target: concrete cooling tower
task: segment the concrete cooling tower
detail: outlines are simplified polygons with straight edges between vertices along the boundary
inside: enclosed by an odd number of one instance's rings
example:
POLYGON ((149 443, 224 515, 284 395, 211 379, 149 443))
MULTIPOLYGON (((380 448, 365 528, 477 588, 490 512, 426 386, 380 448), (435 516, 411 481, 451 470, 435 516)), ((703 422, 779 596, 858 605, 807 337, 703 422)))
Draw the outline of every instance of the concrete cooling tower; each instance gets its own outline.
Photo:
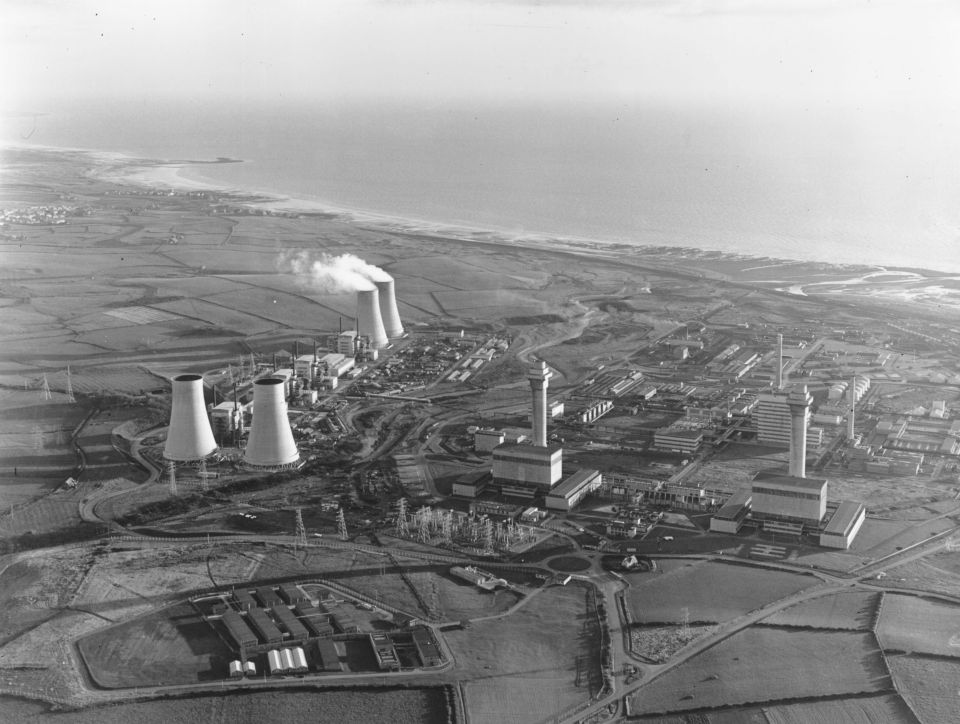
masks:
POLYGON ((359 335, 366 335, 374 348, 382 348, 388 344, 388 340, 380 310, 379 294, 376 288, 370 290, 358 291, 357 296, 357 331, 359 335))
POLYGON ((287 416, 287 408, 284 395, 284 380, 277 377, 267 377, 255 380, 251 428, 243 459, 245 464, 258 468, 282 468, 295 464, 299 459, 299 453, 294 440, 287 416))
POLYGON ((386 335, 390 339, 396 339, 402 336, 404 332, 397 306, 395 294, 395 284, 394 279, 375 282, 379 296, 379 307, 386 335))
POLYGON ((173 378, 172 405, 169 428, 163 455, 165 459, 178 462, 185 462, 202 460, 216 451, 217 446, 208 417, 204 400, 202 376, 197 374, 183 374, 173 378))

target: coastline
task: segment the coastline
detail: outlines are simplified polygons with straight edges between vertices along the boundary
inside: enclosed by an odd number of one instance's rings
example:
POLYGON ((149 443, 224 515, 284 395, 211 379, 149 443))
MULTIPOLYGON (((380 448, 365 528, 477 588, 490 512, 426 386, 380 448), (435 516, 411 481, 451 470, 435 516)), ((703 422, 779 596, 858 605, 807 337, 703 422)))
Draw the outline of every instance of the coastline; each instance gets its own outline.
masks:
MULTIPOLYGON (((773 275, 787 267, 815 269, 823 280, 812 280, 809 273, 796 275, 797 279, 751 278, 753 283, 796 296, 852 291, 849 287, 865 287, 861 291, 872 295, 868 288, 891 286, 888 279, 878 284, 867 280, 876 276, 898 276, 900 282, 960 281, 960 267, 955 271, 908 266, 776 257, 694 246, 650 244, 532 232, 517 233, 504 229, 481 227, 417 218, 341 205, 323 200, 281 193, 274 190, 234 186, 204 175, 202 168, 225 163, 245 163, 243 159, 183 160, 150 159, 99 149, 52 146, 16 142, 3 144, 14 148, 80 155, 97 166, 89 175, 104 182, 186 192, 206 192, 219 194, 236 206, 277 214, 322 215, 356 226, 387 233, 414 235, 449 241, 503 245, 547 252, 559 251, 612 260, 628 255, 652 255, 672 263, 714 267, 730 263, 764 263, 758 266, 743 266, 741 272, 768 268, 773 275)), ((955 295, 954 303, 960 306, 960 286, 956 289, 939 287, 944 298, 955 295)), ((739 281, 739 273, 732 276, 712 268, 709 276, 728 281, 739 281)), ((897 295, 901 302, 913 300, 917 296, 901 290, 897 295)), ((660 267, 656 259, 649 259, 651 267, 660 267)))

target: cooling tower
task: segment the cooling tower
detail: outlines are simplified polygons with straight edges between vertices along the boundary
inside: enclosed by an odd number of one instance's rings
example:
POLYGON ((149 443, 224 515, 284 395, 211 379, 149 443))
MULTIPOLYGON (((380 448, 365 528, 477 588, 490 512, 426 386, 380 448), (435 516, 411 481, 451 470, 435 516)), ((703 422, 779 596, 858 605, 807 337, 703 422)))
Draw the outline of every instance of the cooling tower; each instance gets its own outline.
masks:
POLYGON ((396 339, 402 336, 404 331, 398 311, 395 294, 395 284, 394 279, 375 282, 379 296, 379 305, 381 316, 387 337, 391 339, 396 339))
POLYGON ((165 459, 180 462, 202 460, 217 450, 217 446, 208 417, 204 401, 202 376, 197 374, 183 374, 173 378, 172 405, 169 428, 163 455, 165 459))
POLYGON ((255 380, 251 428, 244 455, 244 464, 259 468, 280 468, 294 464, 300 459, 287 416, 287 408, 284 396, 284 380, 276 377, 267 377, 255 380))
POLYGON ((358 334, 367 336, 370 340, 372 346, 379 348, 385 347, 389 340, 386 333, 381 315, 378 291, 376 288, 370 290, 358 291, 357 296, 357 330, 358 334))

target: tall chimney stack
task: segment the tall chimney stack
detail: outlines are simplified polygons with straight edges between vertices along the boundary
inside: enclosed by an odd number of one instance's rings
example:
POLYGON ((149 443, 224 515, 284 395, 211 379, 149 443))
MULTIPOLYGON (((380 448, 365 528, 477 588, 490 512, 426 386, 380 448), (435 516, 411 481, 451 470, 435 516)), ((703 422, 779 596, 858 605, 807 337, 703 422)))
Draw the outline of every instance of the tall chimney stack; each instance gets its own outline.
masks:
POLYGON ((847 437, 850 442, 854 441, 855 430, 854 432, 855 416, 856 392, 856 378, 855 376, 851 378, 849 385, 849 408, 847 422, 847 437))
POLYGON ((172 393, 172 404, 169 428, 163 454, 165 459, 177 462, 185 462, 202 460, 216 451, 217 445, 210 425, 204 400, 202 375, 196 374, 182 374, 173 378, 172 393))
POLYGON ((277 377, 267 377, 254 381, 253 415, 250 432, 244 455, 244 463, 254 468, 282 468, 296 463, 299 459, 299 453, 294 440, 287 416, 287 407, 284 394, 284 380, 277 377))
POLYGON ((778 335, 778 351, 777 358, 778 362, 777 377, 777 390, 783 390, 783 336, 782 333, 778 335))
POLYGON ((532 398, 532 429, 533 445, 541 447, 547 447, 547 392, 549 380, 552 376, 552 372, 544 361, 539 360, 529 369, 527 378, 530 383, 532 398))
POLYGON ((791 439, 789 465, 789 475, 793 477, 804 478, 805 474, 807 428, 809 420, 809 412, 813 399, 809 393, 806 385, 800 385, 792 390, 787 397, 791 418, 791 439))
POLYGON ((391 339, 396 339, 402 337, 404 331, 398 311, 395 294, 395 283, 393 279, 375 282, 378 291, 381 316, 387 337, 391 339))
POLYGON ((388 344, 388 339, 381 316, 378 291, 376 287, 370 290, 362 290, 357 293, 357 330, 359 335, 361 329, 369 337, 371 345, 375 348, 382 348, 388 344))

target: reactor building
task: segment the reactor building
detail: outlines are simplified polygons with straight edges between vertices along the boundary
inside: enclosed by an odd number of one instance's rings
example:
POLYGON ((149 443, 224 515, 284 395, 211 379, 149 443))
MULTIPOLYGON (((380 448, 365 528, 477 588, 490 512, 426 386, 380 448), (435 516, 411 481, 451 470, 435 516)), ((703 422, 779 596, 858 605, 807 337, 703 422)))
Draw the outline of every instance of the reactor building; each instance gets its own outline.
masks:
POLYGON ((787 474, 775 471, 761 471, 754 476, 749 492, 743 491, 732 497, 711 519, 710 529, 717 532, 736 533, 750 520, 763 532, 786 534, 799 537, 804 535, 815 537, 821 546, 845 549, 849 547, 858 533, 866 517, 866 506, 852 501, 841 501, 831 504, 828 497, 828 480, 806 476, 806 452, 807 434, 812 398, 805 385, 798 385, 784 397, 790 413, 789 446, 790 450, 787 474))

